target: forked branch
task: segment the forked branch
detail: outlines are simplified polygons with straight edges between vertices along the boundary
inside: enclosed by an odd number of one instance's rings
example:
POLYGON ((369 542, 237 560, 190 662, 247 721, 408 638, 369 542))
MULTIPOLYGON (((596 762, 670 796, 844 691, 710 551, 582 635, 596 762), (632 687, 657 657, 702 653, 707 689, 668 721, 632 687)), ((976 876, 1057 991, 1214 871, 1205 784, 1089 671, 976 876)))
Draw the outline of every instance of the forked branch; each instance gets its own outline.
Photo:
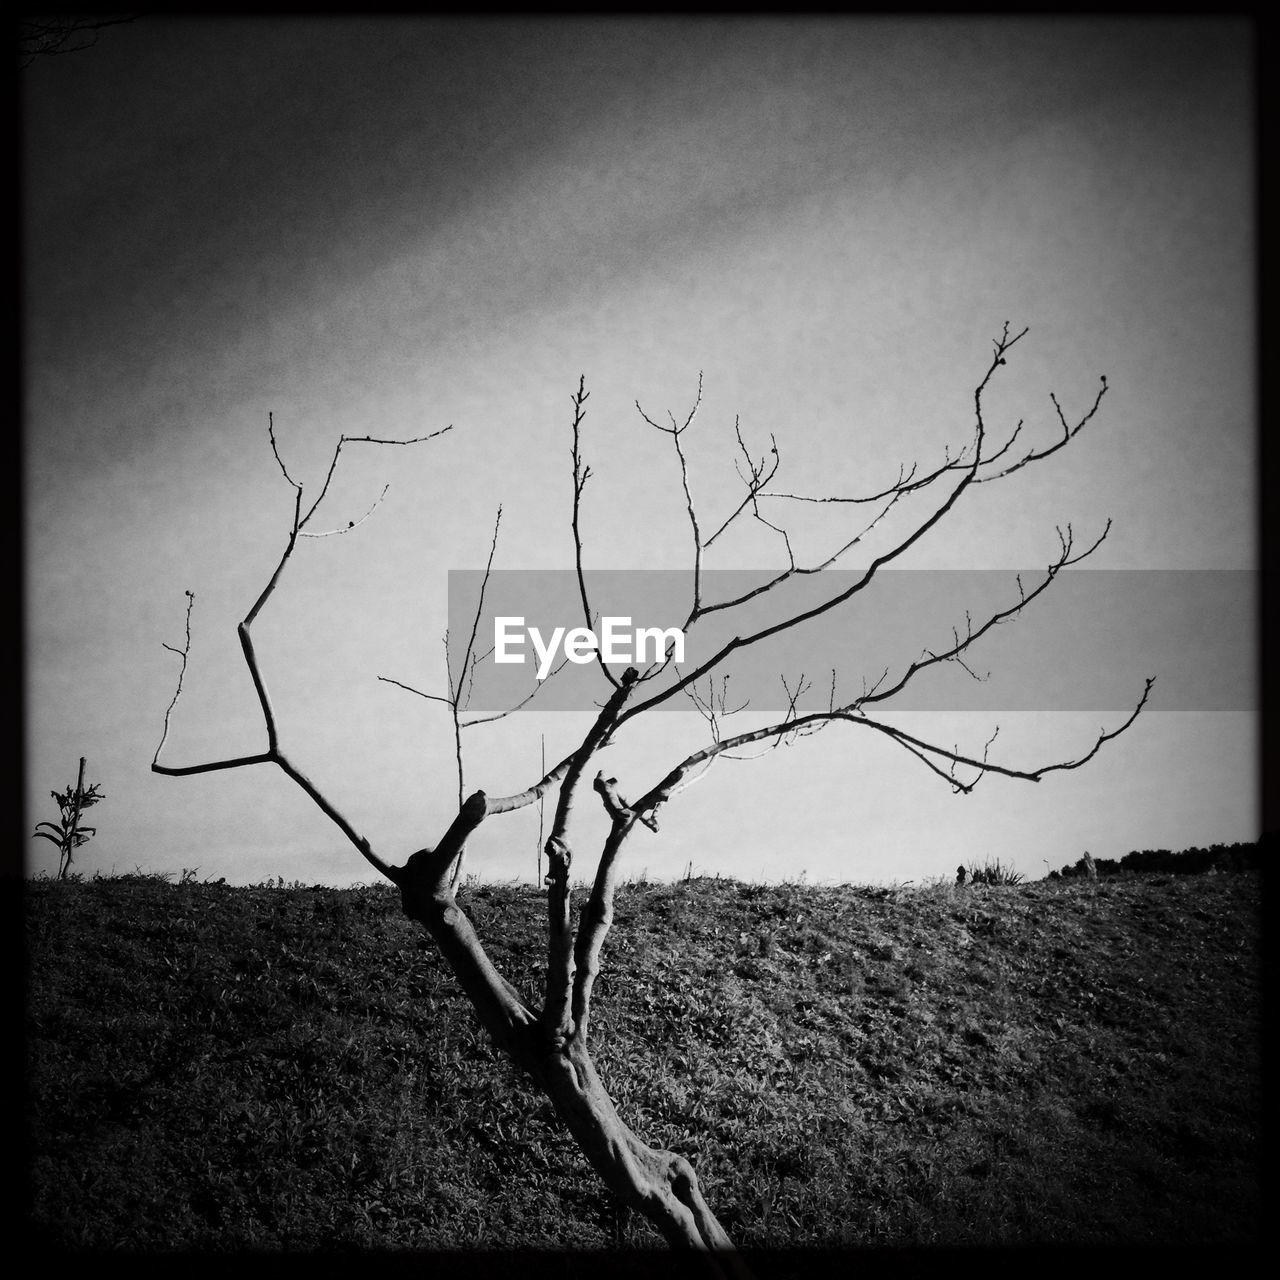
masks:
POLYGON ((602 947, 613 922, 614 900, 617 883, 617 859, 623 845, 639 817, 618 794, 616 778, 607 778, 601 773, 595 778, 594 787, 611 819, 611 827, 602 850, 590 896, 581 913, 575 946, 571 1018, 575 1036, 584 1046, 587 1042, 592 991, 599 972, 602 947))
MULTIPOLYGON (((783 617, 748 634, 735 636, 701 664, 675 682, 632 706, 619 720, 620 725, 700 681, 718 667, 733 653, 803 624, 836 608, 867 588, 881 568, 900 558, 942 520, 951 511, 975 478, 983 461, 982 454, 987 431, 982 398, 997 370, 1006 363, 1006 354, 1027 332, 1026 328, 1011 337, 1007 322, 1000 337, 995 340, 991 362, 974 392, 974 417, 973 438, 964 452, 971 460, 947 470, 959 469, 960 478, 946 496, 890 548, 875 558, 848 588, 835 592, 816 605, 783 617)), ((768 591, 792 575, 788 571, 763 588, 768 591)), ((818 569, 826 568, 853 543, 849 542, 818 569)))
POLYGON ((862 713, 856 705, 806 714, 710 744, 685 758, 632 807, 637 816, 653 815, 680 790, 698 766, 705 766, 724 753, 752 743, 816 729, 838 720, 878 731, 907 749, 960 792, 970 793, 983 776, 992 775, 1037 782, 1050 773, 1077 769, 1093 758, 1105 743, 1117 737, 1132 725, 1146 704, 1156 677, 1146 677, 1143 693, 1129 716, 1116 729, 1102 730, 1088 752, 1067 760, 1026 768, 1000 764, 983 757, 978 758, 926 741, 888 724, 874 720, 862 713), (974 769, 974 777, 965 783, 954 774, 955 765, 974 769))
MULTIPOLYGON (((178 655, 181 664, 175 694, 165 714, 162 735, 151 764, 152 771, 169 776, 187 776, 264 763, 276 763, 339 828, 363 857, 388 879, 393 878, 391 866, 374 852, 369 842, 281 750, 276 719, 254 647, 251 631, 254 621, 274 591, 307 523, 311 520, 329 488, 343 448, 347 443, 367 443, 383 445, 408 445, 425 442, 449 431, 450 427, 407 440, 341 436, 335 448, 318 498, 303 512, 303 486, 292 478, 281 454, 274 430, 273 414, 268 416, 268 432, 271 450, 283 476, 294 491, 294 507, 285 548, 269 580, 237 628, 242 653, 257 696, 267 735, 267 751, 182 766, 162 765, 158 760, 168 735, 171 717, 182 693, 191 647, 191 614, 195 595, 187 590, 186 636, 181 648, 166 643, 163 647, 178 655)), ((345 533, 357 526, 354 520, 344 529, 330 530, 329 534, 345 533)), ((380 497, 358 523, 362 523, 381 501, 380 497)))
POLYGON ((693 546, 693 597, 689 619, 694 621, 701 612, 701 577, 704 546, 700 527, 690 487, 689 469, 681 438, 692 424, 701 405, 703 390, 703 377, 700 371, 694 403, 682 423, 678 422, 673 414, 668 414, 670 426, 662 426, 647 415, 637 399, 635 408, 648 425, 671 437, 677 456, 688 517, 691 525, 693 546))
POLYGON ((544 1032, 552 1043, 563 1044, 573 1037, 572 988, 574 974, 573 941, 570 930, 570 906, 569 873, 572 857, 568 831, 577 791, 584 770, 594 755, 606 741, 616 723, 622 707, 638 680, 636 668, 628 668, 582 743, 570 759, 561 784, 552 829, 545 846, 548 859, 548 960, 547 993, 543 1016, 544 1032))
MULTIPOLYGON (((956 663, 976 679, 982 679, 967 663, 967 650, 993 628, 1015 617, 1055 581, 1063 569, 1079 563, 1096 551, 1110 531, 1110 520, 1096 540, 1076 553, 1072 526, 1058 530, 1060 552, 1037 585, 1028 590, 1018 576, 1018 598, 976 626, 967 613, 964 628, 954 627, 950 646, 925 650, 891 683, 887 671, 854 701, 837 706, 834 671, 826 710, 800 715, 798 702, 808 688, 802 676, 794 692, 784 679, 788 702, 786 714, 773 725, 732 736, 722 734, 714 700, 713 673, 732 653, 823 614, 869 587, 879 569, 903 555, 950 511, 970 484, 1011 474, 1054 453, 1070 442, 1096 413, 1107 388, 1105 376, 1091 406, 1074 425, 1068 421, 1055 394, 1051 397, 1063 436, 1048 447, 1031 449, 1011 464, 991 471, 992 464, 1007 457, 1023 426, 1021 420, 1000 448, 989 452, 983 396, 1011 349, 1028 330, 1011 335, 1008 323, 994 343, 991 361, 973 393, 974 423, 972 439, 953 459, 948 451, 943 465, 921 476, 916 467, 901 469, 894 485, 857 501, 885 503, 873 526, 899 501, 953 474, 959 477, 943 500, 858 576, 853 585, 811 608, 785 616, 749 634, 734 637, 703 663, 680 675, 676 683, 633 706, 619 718, 620 725, 683 690, 711 725, 713 741, 681 762, 628 810, 631 820, 656 817, 657 809, 719 758, 756 741, 776 744, 837 721, 858 724, 887 735, 960 792, 968 792, 988 773, 1035 782, 1051 772, 1078 768, 1132 724, 1147 702, 1154 679, 1150 677, 1132 713, 1117 729, 1101 731, 1090 750, 1075 758, 1027 769, 991 761, 989 753, 995 733, 979 757, 923 740, 866 715, 863 707, 886 702, 898 694, 922 671, 945 662, 956 663), (707 679, 710 699, 698 693, 698 682, 707 679), (970 777, 959 777, 960 768, 973 772, 970 777)), ((789 569, 736 600, 700 607, 703 614, 719 607, 730 608, 771 590, 799 570, 787 539, 789 569)), ((832 501, 764 491, 762 485, 747 498, 753 505, 760 496, 808 501, 832 501)), ((820 572, 857 541, 856 537, 811 571, 820 572)), ((751 486, 767 473, 748 461, 751 486)))

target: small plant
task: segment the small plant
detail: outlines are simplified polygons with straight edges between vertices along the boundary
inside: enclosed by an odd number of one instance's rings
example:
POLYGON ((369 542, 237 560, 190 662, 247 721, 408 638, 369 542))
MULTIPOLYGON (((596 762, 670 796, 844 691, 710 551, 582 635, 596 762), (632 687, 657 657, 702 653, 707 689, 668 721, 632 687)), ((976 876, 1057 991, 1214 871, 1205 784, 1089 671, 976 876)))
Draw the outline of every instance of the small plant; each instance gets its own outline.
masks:
POLYGON ((65 879, 71 864, 73 850, 85 844, 96 832, 96 827, 81 826, 79 821, 82 811, 104 798, 99 784, 84 785, 86 758, 80 757, 77 785, 63 792, 51 791, 51 795, 60 808, 60 823, 39 822, 32 836, 48 839, 59 847, 60 855, 58 879, 65 879))
POLYGON ((973 884, 1004 885, 1015 885, 1023 880, 1022 874, 1013 870, 1012 865, 1004 867, 998 858, 993 861, 988 861, 981 867, 973 867, 969 869, 969 881, 973 884))

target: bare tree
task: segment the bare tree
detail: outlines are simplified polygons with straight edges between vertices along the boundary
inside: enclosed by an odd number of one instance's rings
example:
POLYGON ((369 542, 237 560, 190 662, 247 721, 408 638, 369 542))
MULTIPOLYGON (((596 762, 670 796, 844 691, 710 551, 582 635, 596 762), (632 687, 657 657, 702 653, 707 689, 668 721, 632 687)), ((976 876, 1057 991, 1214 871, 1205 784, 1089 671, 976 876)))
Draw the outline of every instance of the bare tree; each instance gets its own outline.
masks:
MULTIPOLYGON (((612 919, 620 853, 638 825, 657 831, 659 810, 718 760, 759 743, 764 749, 839 723, 870 731, 896 744, 958 792, 968 793, 987 775, 1037 782, 1052 772, 1079 768, 1133 723, 1148 699, 1150 678, 1128 717, 1065 760, 1028 766, 991 759, 990 746, 968 752, 920 737, 879 718, 875 712, 930 667, 964 661, 970 647, 992 628, 1017 616, 1062 573, 1097 550, 1108 530, 1080 549, 1070 527, 1058 531, 1059 551, 1034 584, 1022 583, 1005 607, 953 631, 951 644, 908 661, 848 702, 837 698, 834 676, 825 706, 805 712, 800 701, 812 682, 787 683, 787 711, 773 723, 738 734, 726 733, 723 722, 732 711, 717 675, 730 655, 827 613, 873 585, 878 574, 938 526, 973 486, 1010 475, 1064 448, 1095 415, 1107 390, 1105 377, 1084 414, 1071 421, 1052 396, 1060 433, 1050 443, 1018 450, 1021 421, 1001 441, 991 437, 983 400, 1012 348, 1024 336, 1005 325, 972 398, 973 423, 967 441, 930 470, 903 467, 892 484, 857 498, 776 492, 772 487, 781 463, 776 441, 759 459, 750 453, 735 423, 744 495, 718 524, 698 514, 683 440, 701 404, 701 385, 690 413, 663 425, 640 410, 643 421, 672 439, 684 494, 693 548, 693 593, 686 629, 768 595, 790 578, 826 571, 894 509, 923 504, 887 548, 814 605, 778 610, 768 623, 742 628, 707 658, 682 673, 668 660, 616 674, 599 661, 611 691, 583 739, 558 763, 524 791, 496 798, 478 789, 465 798, 441 839, 396 865, 383 858, 280 749, 275 717, 250 633, 302 537, 323 536, 308 528, 326 494, 344 446, 350 443, 413 445, 442 433, 401 441, 341 437, 316 500, 303 510, 303 490, 286 469, 269 419, 270 446, 285 480, 294 488, 294 508, 283 554, 267 585, 238 627, 241 647, 265 720, 268 744, 264 752, 183 766, 159 763, 186 672, 193 596, 188 592, 186 641, 175 648, 182 667, 152 767, 159 774, 188 775, 265 763, 276 764, 305 791, 371 865, 399 888, 404 911, 431 934, 494 1040, 543 1090, 597 1172, 622 1201, 646 1216, 672 1246, 703 1250, 714 1274, 745 1272, 686 1158, 648 1145, 618 1115, 593 1063, 589 1034, 593 993, 612 919), (547 977, 540 1000, 532 1003, 496 969, 455 895, 456 873, 468 839, 481 824, 552 796, 556 801, 547 840, 547 977), (679 693, 689 698, 709 723, 711 740, 652 781, 623 789, 618 779, 590 770, 595 757, 636 719, 679 693), (709 600, 705 594, 704 556, 714 543, 738 520, 757 520, 778 539, 787 567, 737 599, 709 600), (799 562, 781 510, 811 501, 870 508, 870 520, 812 563, 799 562), (570 888, 575 806, 592 791, 609 817, 609 831, 596 855, 593 885, 574 926, 570 888)), ((588 393, 582 380, 573 398, 571 523, 582 609, 589 625, 593 616, 587 590, 580 519, 583 492, 592 473, 582 458, 581 433, 588 393)), ((461 673, 444 702, 453 710, 461 792, 462 685, 475 658, 474 626, 461 673)), ((327 532, 344 535, 360 521, 327 532)))

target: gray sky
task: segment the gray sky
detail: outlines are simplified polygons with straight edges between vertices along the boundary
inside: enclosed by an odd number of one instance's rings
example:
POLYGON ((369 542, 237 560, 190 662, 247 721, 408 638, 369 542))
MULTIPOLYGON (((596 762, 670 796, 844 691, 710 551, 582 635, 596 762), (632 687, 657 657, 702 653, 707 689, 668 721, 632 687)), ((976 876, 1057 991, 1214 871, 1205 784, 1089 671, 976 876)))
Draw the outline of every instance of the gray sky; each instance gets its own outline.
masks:
MULTIPOLYGON (((755 452, 778 437, 784 490, 847 495, 884 487, 904 462, 934 465, 968 438, 974 390, 1003 322, 1031 326, 991 393, 992 420, 1044 443, 1056 430, 1050 391, 1077 417, 1108 376, 1103 408, 1068 449, 997 484, 981 486, 901 567, 1028 570, 1049 563, 1065 522, 1090 539, 1114 521, 1094 568, 1234 570, 1255 568, 1253 97, 1250 27, 1236 21, 920 19, 461 21, 320 19, 136 22, 104 32, 95 49, 33 64, 23 74, 27 788, 32 820, 54 816, 48 790, 72 783, 80 754, 107 794, 80 866, 341 883, 366 878, 366 866, 288 778, 268 767, 173 780, 148 771, 173 685, 187 588, 196 591, 191 664, 164 758, 174 765, 262 750, 266 740, 234 630, 280 557, 292 506, 265 431, 271 411, 286 465, 316 493, 338 435, 451 433, 414 449, 351 449, 326 501, 326 529, 358 519, 389 480, 387 500, 351 535, 304 543, 254 632, 287 750, 389 859, 438 839, 457 797, 446 713, 375 678, 442 692, 448 570, 483 567, 497 504, 505 508, 496 564, 505 569, 569 569, 569 396, 587 375, 587 563, 606 570, 687 567, 690 536, 673 452, 635 413, 685 412, 703 373, 704 403, 688 441, 694 495, 709 514, 734 507, 734 415, 755 452)), ((838 726, 751 764, 724 763, 629 845, 628 871, 872 881, 923 879, 996 855, 1032 876, 1080 856, 1256 838, 1256 726, 1248 701, 1194 711, 1169 681, 1143 717, 1090 768, 1027 785, 993 779, 960 798, 898 748, 838 726)), ((1075 754, 1124 712, 912 712, 900 724, 977 751, 999 722, 1004 760, 1034 764, 1075 754)), ((542 734, 556 759, 583 724, 569 713, 521 713, 468 743, 468 786, 509 793, 535 781, 542 734)), ((643 792, 706 733, 697 716, 660 716, 625 739, 602 761, 629 794, 643 792)), ((483 827, 468 869, 493 878, 534 875, 537 816, 531 812, 483 827)), ((1162 645, 1249 670, 1254 636, 1190 604, 1162 645)), ((726 547, 713 568, 769 568, 778 546, 759 526, 726 547)), ((843 513, 795 520, 802 555, 830 545, 843 513)), ((860 680, 855 632, 837 661, 851 685, 860 680)), ((31 841, 31 869, 56 865, 53 846, 31 841)), ((1148 672, 1128 644, 1135 699, 1148 672)))

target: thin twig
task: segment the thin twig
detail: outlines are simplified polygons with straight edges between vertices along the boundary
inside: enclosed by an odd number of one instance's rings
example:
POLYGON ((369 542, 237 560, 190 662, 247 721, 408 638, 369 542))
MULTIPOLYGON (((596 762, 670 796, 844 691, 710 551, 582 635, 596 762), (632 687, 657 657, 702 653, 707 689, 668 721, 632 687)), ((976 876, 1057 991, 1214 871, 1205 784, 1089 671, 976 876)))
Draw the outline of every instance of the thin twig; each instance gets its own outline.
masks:
MULTIPOLYGON (((590 395, 585 386, 585 375, 580 375, 579 388, 572 398, 574 413, 572 425, 572 479, 573 489, 571 527, 575 550, 575 566, 584 619, 588 628, 592 627, 592 613, 586 588, 581 530, 581 500, 587 481, 592 474, 590 466, 583 463, 581 453, 581 430, 585 415, 585 404, 590 395)), ((597 648, 595 660, 608 681, 617 689, 620 683, 605 663, 602 655, 597 648)))
POLYGON ((685 677, 630 708, 619 718, 619 726, 679 692, 689 683, 699 680, 719 665, 733 652, 760 642, 830 611, 866 588, 882 567, 901 557, 948 514, 973 480, 979 465, 986 428, 983 412, 982 397, 996 369, 1005 363, 1004 354, 1026 334, 1026 328, 1011 338, 1007 322, 1001 337, 996 340, 994 357, 974 393, 975 421, 972 462, 944 501, 893 547, 876 558, 853 585, 810 608, 793 614, 745 636, 737 636, 723 645, 720 650, 685 677))
POLYGON ((702 536, 690 486, 688 463, 680 439, 691 425, 700 407, 703 393, 703 376, 700 371, 694 403, 682 424, 677 423, 674 415, 669 413, 671 427, 661 426, 647 415, 637 399, 636 409, 647 424, 672 438, 678 459, 687 512, 692 531, 694 559, 693 601, 688 619, 685 625, 686 629, 701 615, 701 581, 703 550, 702 536))
POLYGON ((296 546, 304 525, 314 514, 329 487, 344 443, 409 444, 424 442, 448 431, 450 427, 410 440, 393 440, 370 437, 341 437, 335 449, 319 498, 302 514, 303 486, 292 479, 284 462, 274 430, 274 417, 268 414, 268 435, 271 450, 285 480, 294 490, 293 512, 284 551, 269 580, 237 628, 241 648, 260 706, 268 740, 267 751, 180 767, 159 764, 159 755, 167 737, 171 717, 182 692, 191 643, 190 620, 194 596, 187 591, 186 638, 183 649, 165 645, 181 659, 177 689, 165 715, 162 737, 151 766, 154 772, 170 776, 186 776, 270 762, 281 768, 340 829, 367 861, 389 879, 394 879, 393 868, 374 852, 368 840, 357 832, 347 819, 285 755, 279 745, 277 724, 267 687, 259 665, 251 633, 254 621, 273 593, 296 546))

